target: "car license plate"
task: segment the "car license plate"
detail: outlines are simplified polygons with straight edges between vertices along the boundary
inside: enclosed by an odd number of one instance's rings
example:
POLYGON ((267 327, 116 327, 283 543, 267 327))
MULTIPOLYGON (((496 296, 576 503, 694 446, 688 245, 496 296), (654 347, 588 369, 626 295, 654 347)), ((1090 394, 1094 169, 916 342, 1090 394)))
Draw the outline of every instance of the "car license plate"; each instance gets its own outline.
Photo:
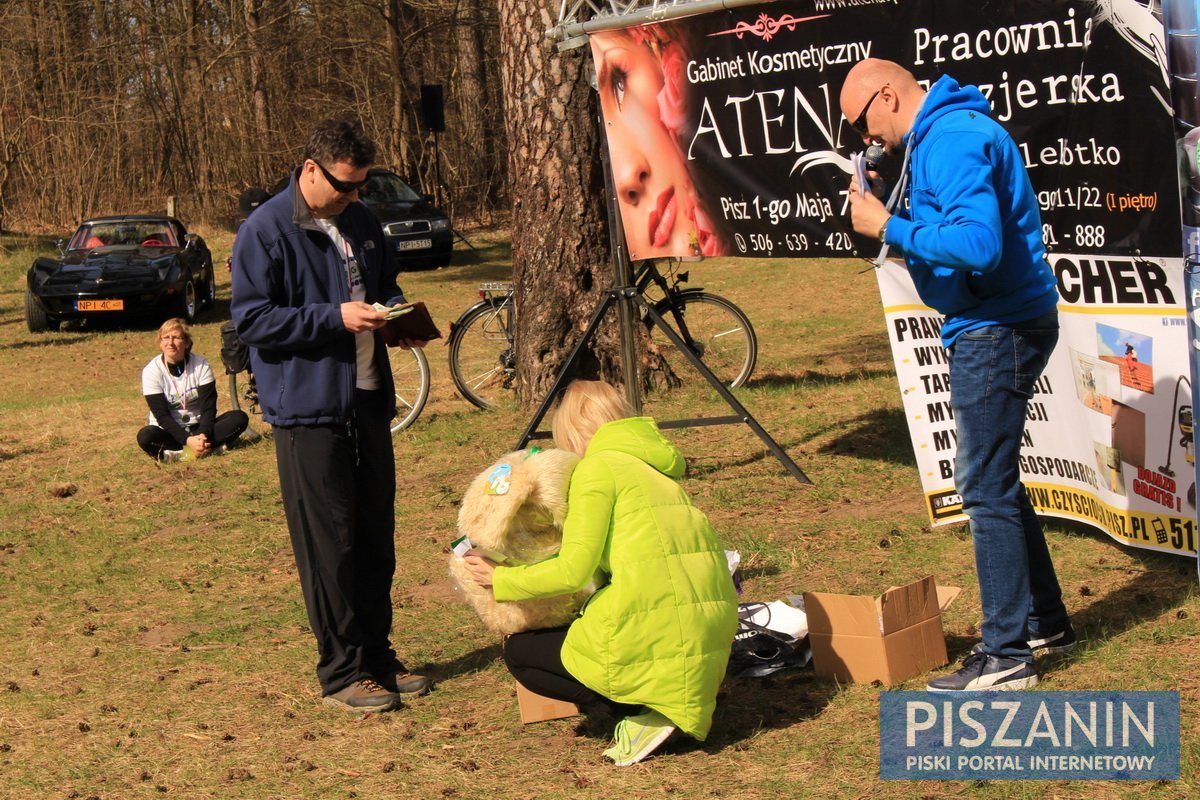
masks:
POLYGON ((432 246, 432 239, 415 239, 400 241, 397 244, 397 250, 400 251, 422 249, 426 249, 432 246))
POLYGON ((104 300, 78 300, 76 303, 76 310, 81 311, 120 311, 124 310, 124 303, 122 299, 106 299, 104 300))

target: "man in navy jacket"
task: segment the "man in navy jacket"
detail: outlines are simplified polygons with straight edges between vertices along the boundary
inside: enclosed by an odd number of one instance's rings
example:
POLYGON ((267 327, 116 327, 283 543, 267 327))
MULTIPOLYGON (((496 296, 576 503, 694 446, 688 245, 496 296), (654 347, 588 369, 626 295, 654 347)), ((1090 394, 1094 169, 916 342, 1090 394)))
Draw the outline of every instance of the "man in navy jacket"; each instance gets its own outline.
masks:
POLYGON ((394 529, 395 468, 389 424, 396 411, 389 357, 378 333, 386 317, 371 304, 404 302, 395 266, 378 221, 357 198, 377 149, 354 120, 327 120, 318 124, 308 140, 304 159, 287 188, 257 208, 240 228, 234 247, 231 312, 240 337, 248 344, 264 419, 274 426, 280 488, 310 624, 319 645, 317 672, 326 703, 354 710, 386 711, 400 706, 400 694, 420 694, 432 688, 429 679, 408 673, 389 642, 392 617, 390 593, 395 568, 394 529))
POLYGON ((867 59, 850 70, 840 96, 841 110, 864 142, 880 142, 888 152, 905 152, 901 196, 893 197, 890 209, 869 191, 859 197, 857 182, 851 182, 851 222, 858 233, 875 237, 900 252, 922 301, 943 315, 942 341, 949 355, 951 402, 957 431, 956 486, 970 521, 983 612, 982 641, 956 672, 929 681, 930 691, 1012 690, 1039 683, 1033 653, 1065 649, 1076 642, 1040 523, 1019 477, 1019 456, 1029 399, 1058 339, 1056 282, 1045 257, 1038 203, 1018 148, 1009 134, 991 118, 990 105, 978 89, 942 75, 926 92, 906 69, 890 61, 867 59))

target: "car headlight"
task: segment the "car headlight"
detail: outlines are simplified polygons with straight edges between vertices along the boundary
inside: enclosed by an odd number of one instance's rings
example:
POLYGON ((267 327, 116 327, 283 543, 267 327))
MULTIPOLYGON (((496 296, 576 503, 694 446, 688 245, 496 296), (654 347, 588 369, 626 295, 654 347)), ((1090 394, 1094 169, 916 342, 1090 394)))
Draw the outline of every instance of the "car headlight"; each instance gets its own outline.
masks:
POLYGON ((430 227, 431 231, 442 231, 450 228, 450 221, 447 219, 430 219, 430 227))
POLYGON ((33 264, 29 274, 29 278, 33 285, 39 287, 46 282, 58 267, 56 263, 52 262, 37 260, 33 264))

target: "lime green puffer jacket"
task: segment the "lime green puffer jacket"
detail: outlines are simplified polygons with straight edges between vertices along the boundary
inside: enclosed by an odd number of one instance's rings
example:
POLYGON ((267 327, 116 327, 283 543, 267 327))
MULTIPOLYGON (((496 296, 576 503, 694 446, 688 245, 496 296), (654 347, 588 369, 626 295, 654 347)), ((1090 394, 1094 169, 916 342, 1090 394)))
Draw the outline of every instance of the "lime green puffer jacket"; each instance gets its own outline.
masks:
POLYGON ((647 416, 606 423, 596 433, 571 477, 562 548, 557 556, 531 566, 497 567, 493 576, 493 595, 500 601, 556 596, 580 590, 598 572, 610 581, 589 600, 581 615, 570 627, 561 653, 565 668, 584 685, 616 702, 649 706, 669 718, 679 729, 702 741, 707 735, 737 627, 737 598, 722 549, 706 516, 694 506, 678 482, 684 471, 684 459, 647 416))

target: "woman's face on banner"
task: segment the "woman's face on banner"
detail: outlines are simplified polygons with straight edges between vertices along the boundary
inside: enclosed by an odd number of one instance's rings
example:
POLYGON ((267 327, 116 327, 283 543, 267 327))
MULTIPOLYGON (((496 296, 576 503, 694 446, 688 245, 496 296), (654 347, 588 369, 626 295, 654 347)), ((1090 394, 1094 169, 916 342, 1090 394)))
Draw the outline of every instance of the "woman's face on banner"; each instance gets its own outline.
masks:
POLYGON ((664 86, 663 68, 650 46, 633 38, 624 31, 610 31, 592 35, 591 40, 615 186, 623 225, 631 259, 641 259, 669 255, 682 256, 697 253, 695 222, 696 192, 678 144, 663 122, 658 97, 664 86))

